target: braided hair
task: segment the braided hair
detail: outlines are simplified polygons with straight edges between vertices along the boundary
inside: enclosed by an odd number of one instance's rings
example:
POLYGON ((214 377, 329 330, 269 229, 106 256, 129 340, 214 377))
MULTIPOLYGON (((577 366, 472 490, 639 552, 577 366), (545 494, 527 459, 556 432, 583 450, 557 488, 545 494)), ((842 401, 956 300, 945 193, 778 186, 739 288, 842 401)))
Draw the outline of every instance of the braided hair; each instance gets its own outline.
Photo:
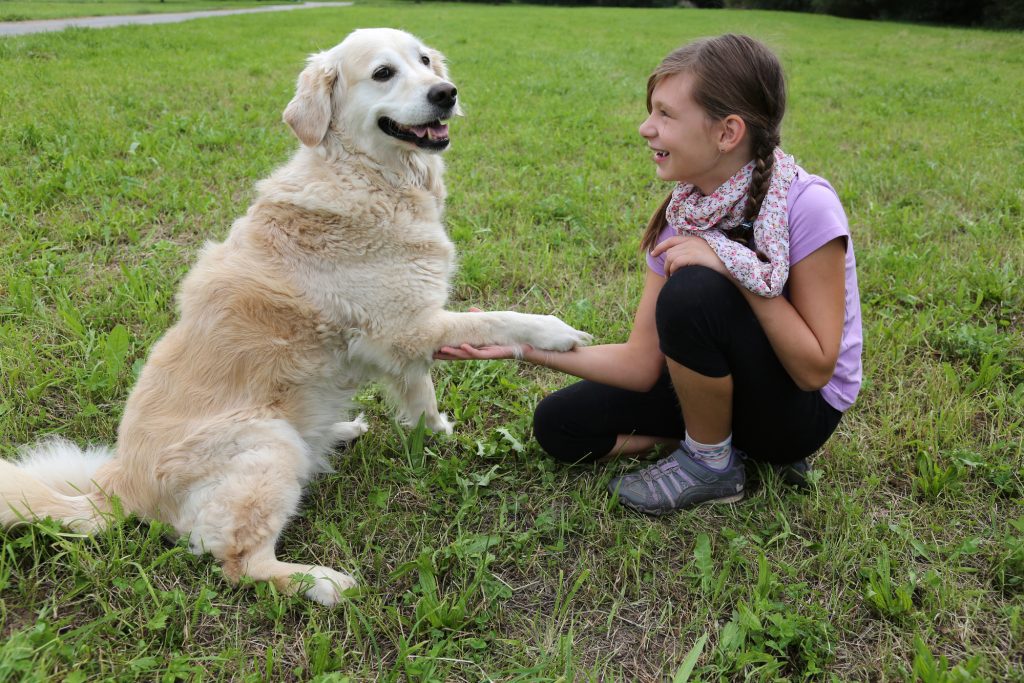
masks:
MULTIPOLYGON (((756 248, 753 242, 753 226, 768 190, 775 162, 774 151, 781 139, 781 126, 786 104, 786 89, 784 72, 776 55, 761 42, 744 35, 727 34, 713 38, 701 39, 683 46, 667 56, 649 77, 647 88, 647 107, 651 112, 654 88, 665 78, 680 73, 693 74, 692 98, 712 120, 720 120, 734 114, 743 119, 746 125, 755 164, 744 210, 744 220, 738 228, 727 232, 727 236, 751 248, 756 248)), ((650 251, 666 224, 665 211, 670 199, 666 199, 648 222, 641 244, 643 250, 650 251)))
POLYGON ((725 233, 728 237, 755 251, 761 262, 768 262, 768 257, 758 249, 754 241, 753 225, 759 213, 770 184, 775 161, 774 151, 779 142, 778 135, 767 135, 762 130, 749 128, 753 134, 753 151, 755 164, 751 176, 751 181, 744 209, 743 220, 737 227, 725 233))

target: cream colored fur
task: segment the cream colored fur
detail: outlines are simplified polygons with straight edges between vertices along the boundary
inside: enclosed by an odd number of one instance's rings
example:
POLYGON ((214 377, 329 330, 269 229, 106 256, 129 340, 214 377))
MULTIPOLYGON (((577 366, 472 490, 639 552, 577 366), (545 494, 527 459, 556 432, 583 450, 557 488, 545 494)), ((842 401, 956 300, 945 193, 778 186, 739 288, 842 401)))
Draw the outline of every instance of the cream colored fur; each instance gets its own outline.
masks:
POLYGON ((279 534, 297 508, 303 485, 315 474, 330 470, 325 457, 338 442, 354 439, 368 429, 363 419, 345 420, 354 391, 367 380, 381 380, 395 393, 402 419, 414 423, 422 414, 431 430, 450 433, 451 425, 438 408, 429 370, 433 351, 447 344, 526 344, 563 351, 590 339, 554 317, 505 312, 457 313, 444 310, 454 265, 454 250, 441 222, 445 194, 441 156, 385 134, 376 123, 383 116, 413 126, 437 117, 425 97, 430 87, 448 81, 442 56, 406 33, 387 29, 356 30, 334 49, 311 56, 283 117, 303 143, 291 160, 257 185, 257 198, 222 243, 206 245, 178 292, 180 319, 154 347, 128 400, 113 454, 98 449, 86 454, 67 442, 48 442, 25 452, 19 464, 0 461, 0 524, 51 516, 85 532, 103 526, 116 496, 126 512, 166 522, 187 538, 195 552, 211 552, 232 582, 245 575, 333 606, 353 577, 326 567, 280 562, 273 550, 279 534), (383 63, 397 71, 386 83, 371 77, 383 63))

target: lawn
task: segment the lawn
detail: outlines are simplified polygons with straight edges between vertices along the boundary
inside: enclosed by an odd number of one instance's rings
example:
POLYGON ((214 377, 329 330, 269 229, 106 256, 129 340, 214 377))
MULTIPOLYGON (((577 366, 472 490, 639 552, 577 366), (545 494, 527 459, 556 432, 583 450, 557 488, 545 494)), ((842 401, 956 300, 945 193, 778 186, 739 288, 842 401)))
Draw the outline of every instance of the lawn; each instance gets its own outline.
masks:
POLYGON ((646 268, 637 246, 646 218, 664 195, 639 135, 646 76, 664 54, 691 37, 730 31, 751 33, 777 48, 788 70, 792 97, 782 144, 803 166, 832 180, 850 215, 864 306, 866 383, 860 399, 818 457, 811 492, 796 493, 764 474, 741 504, 692 510, 658 521, 631 513, 610 502, 605 483, 632 463, 568 469, 546 459, 530 436, 531 409, 542 395, 571 381, 555 373, 513 363, 444 363, 434 370, 442 407, 458 421, 454 437, 400 431, 374 386, 360 394, 372 431, 336 459, 336 473, 314 482, 279 551, 283 559, 318 562, 356 573, 362 589, 334 611, 278 595, 266 585, 230 587, 212 562, 166 540, 163 527, 130 518, 93 538, 79 538, 45 522, 0 534, 0 680, 660 680, 685 675, 688 652, 697 658, 690 680, 1024 680, 1024 117, 1024 35, 782 13, 391 4, 205 20, 170 26, 84 30, 0 40, 0 427, 2 456, 14 457, 17 446, 55 432, 81 443, 112 443, 127 392, 151 345, 174 320, 173 292, 204 240, 222 238, 253 196, 253 186, 298 144, 280 118, 306 54, 335 44, 354 26, 389 25, 411 30, 447 54, 467 115, 452 123, 447 224, 462 258, 450 305, 555 313, 606 343, 625 340, 646 268))
POLYGON ((297 2, 301 0, 0 0, 0 21, 5 22, 92 16, 147 14, 184 12, 208 10, 248 8, 297 2))

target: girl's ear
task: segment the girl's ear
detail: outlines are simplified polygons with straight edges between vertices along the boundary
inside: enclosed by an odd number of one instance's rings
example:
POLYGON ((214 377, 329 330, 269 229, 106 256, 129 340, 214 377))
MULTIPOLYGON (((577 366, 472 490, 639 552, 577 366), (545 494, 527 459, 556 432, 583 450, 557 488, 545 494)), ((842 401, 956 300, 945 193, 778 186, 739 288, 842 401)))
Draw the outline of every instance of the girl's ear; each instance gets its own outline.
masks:
POLYGON ((309 58, 307 67, 299 74, 295 95, 283 112, 283 119, 291 128, 300 141, 307 146, 314 147, 322 142, 328 130, 333 112, 332 103, 332 93, 339 77, 337 71, 325 63, 324 52, 309 58))
POLYGON ((718 133, 718 142, 719 150, 723 153, 727 153, 731 151, 741 144, 746 139, 747 127, 745 121, 739 116, 734 114, 730 114, 720 121, 718 133))

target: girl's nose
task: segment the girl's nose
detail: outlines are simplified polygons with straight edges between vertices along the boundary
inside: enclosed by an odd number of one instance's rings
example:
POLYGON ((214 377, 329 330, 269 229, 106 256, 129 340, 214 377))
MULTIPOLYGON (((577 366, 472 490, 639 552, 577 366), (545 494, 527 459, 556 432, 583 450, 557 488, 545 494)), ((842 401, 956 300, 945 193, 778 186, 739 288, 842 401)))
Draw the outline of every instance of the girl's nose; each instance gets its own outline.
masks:
POLYGON ((640 124, 639 129, 639 133, 642 137, 646 138, 650 138, 654 136, 655 132, 650 124, 650 116, 640 124))

